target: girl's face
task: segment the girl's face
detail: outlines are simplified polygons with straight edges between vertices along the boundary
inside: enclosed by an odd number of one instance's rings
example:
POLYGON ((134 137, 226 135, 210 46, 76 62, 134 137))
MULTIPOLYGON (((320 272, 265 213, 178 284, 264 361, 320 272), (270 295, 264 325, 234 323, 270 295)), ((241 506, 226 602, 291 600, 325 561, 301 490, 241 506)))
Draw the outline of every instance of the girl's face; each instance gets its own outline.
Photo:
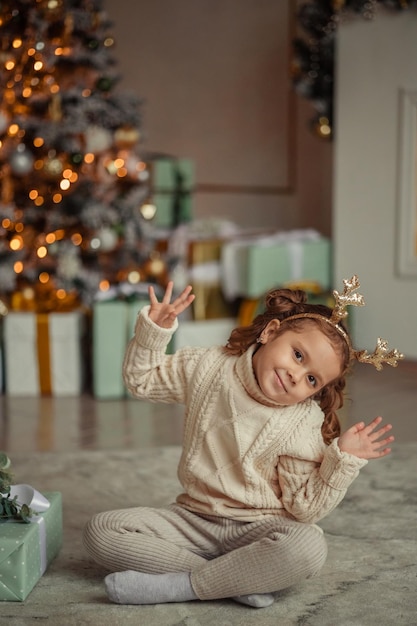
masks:
POLYGON ((256 379, 263 393, 271 400, 285 406, 296 404, 314 395, 341 374, 341 362, 329 339, 319 329, 312 325, 307 325, 300 333, 289 329, 276 337, 276 333, 280 325, 279 320, 272 320, 263 331, 261 335, 263 342, 253 356, 253 367, 256 379))

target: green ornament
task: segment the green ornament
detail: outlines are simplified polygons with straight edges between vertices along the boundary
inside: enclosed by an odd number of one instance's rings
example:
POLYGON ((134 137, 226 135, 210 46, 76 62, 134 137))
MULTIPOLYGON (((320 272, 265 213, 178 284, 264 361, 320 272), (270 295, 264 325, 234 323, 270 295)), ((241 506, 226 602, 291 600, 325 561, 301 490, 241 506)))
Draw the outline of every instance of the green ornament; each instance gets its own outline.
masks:
POLYGON ((101 91, 106 92, 111 90, 113 82, 112 81, 109 77, 102 77, 97 80, 96 87, 101 91))
POLYGON ((79 166, 83 161, 83 159, 84 157, 82 153, 75 152, 77 153, 72 153, 69 158, 71 163, 76 166, 79 166))
POLYGON ((99 42, 97 39, 93 38, 88 40, 87 45, 90 50, 96 50, 99 46, 99 42))

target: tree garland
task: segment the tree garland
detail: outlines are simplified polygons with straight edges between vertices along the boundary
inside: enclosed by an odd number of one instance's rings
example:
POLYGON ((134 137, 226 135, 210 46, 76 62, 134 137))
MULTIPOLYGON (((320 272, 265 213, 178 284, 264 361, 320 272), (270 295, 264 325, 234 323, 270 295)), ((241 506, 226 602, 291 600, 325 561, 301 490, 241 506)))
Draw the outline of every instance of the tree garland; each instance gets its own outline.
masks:
POLYGON ((6 522, 10 520, 18 522, 30 523, 31 516, 35 514, 35 513, 28 505, 19 503, 16 496, 12 498, 10 494, 13 475, 10 470, 10 460, 5 452, 0 452, 0 523, 6 522))
POLYGON ((297 20, 304 32, 303 36, 295 38, 293 42, 292 77, 295 90, 300 96, 310 99, 316 112, 310 123, 313 133, 322 138, 331 139, 333 135, 334 60, 335 50, 335 41, 338 24, 350 14, 358 14, 365 19, 373 20, 379 7, 383 7, 393 11, 404 11, 417 6, 417 0, 312 0, 301 5, 297 13, 297 20))

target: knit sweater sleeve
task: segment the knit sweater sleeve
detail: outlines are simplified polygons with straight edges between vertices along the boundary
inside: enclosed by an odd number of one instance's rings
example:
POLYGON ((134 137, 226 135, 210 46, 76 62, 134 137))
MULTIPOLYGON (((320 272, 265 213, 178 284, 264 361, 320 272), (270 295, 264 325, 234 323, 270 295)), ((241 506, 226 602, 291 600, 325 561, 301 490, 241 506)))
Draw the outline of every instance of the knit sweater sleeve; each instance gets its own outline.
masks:
POLYGON ((358 475, 361 468, 366 465, 368 461, 339 450, 338 439, 335 439, 325 450, 321 463, 285 456, 279 457, 278 470, 279 481, 282 492, 282 501, 287 512, 299 521, 307 523, 315 523, 326 516, 337 507, 344 497, 349 486, 358 475))
POLYGON ((166 402, 186 404, 189 383, 197 363, 206 352, 206 348, 184 348, 172 354, 166 354, 166 350, 170 340, 178 325, 177 320, 171 329, 162 328, 155 324, 149 317, 149 305, 141 309, 136 322, 134 335, 127 346, 123 364, 123 378, 128 391, 135 397, 157 402, 166 402))

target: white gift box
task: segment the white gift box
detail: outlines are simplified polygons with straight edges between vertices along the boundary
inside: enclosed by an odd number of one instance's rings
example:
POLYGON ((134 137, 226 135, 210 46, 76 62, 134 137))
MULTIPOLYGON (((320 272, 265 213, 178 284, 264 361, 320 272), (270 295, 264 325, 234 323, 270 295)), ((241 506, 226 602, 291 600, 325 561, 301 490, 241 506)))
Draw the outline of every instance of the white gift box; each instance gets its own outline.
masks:
POLYGON ((282 286, 289 282, 298 281, 311 281, 317 283, 324 291, 330 288, 332 279, 331 246, 331 241, 320 235, 316 231, 307 229, 281 232, 267 236, 261 236, 242 239, 236 239, 224 244, 222 251, 221 265, 222 287, 226 299, 231 300, 238 297, 253 298, 258 298, 264 295, 269 289, 282 286))
POLYGON ((56 396, 76 396, 82 391, 83 381, 82 335, 85 328, 85 319, 83 313, 76 311, 74 312, 40 314, 29 312, 9 312, 4 321, 5 385, 7 394, 15 396, 37 396, 44 393, 56 396))
POLYGON ((232 331, 238 324, 236 319, 232 318, 221 318, 217 319, 193 321, 180 321, 178 328, 175 333, 173 339, 173 349, 176 350, 182 347, 210 347, 218 345, 225 345, 232 331))

